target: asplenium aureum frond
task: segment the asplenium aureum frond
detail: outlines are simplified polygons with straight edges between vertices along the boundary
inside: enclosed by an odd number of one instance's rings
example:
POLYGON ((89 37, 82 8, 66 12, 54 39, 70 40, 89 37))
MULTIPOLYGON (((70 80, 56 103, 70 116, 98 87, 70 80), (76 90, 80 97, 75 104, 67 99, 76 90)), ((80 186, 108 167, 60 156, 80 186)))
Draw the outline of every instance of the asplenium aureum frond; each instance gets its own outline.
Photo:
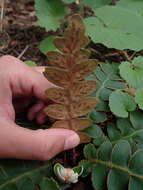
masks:
POLYGON ((89 38, 85 34, 85 28, 82 19, 79 15, 75 15, 70 17, 68 21, 68 27, 66 28, 62 37, 57 37, 53 40, 55 45, 60 51, 50 51, 47 55, 50 66, 47 66, 44 72, 44 76, 51 82, 57 86, 46 90, 47 97, 56 103, 50 105, 45 109, 45 113, 50 117, 54 118, 58 120, 53 125, 53 127, 60 128, 66 128, 71 129, 77 132, 81 139, 81 143, 85 143, 90 141, 90 138, 80 131, 91 125, 91 120, 81 116, 85 115, 95 107, 97 102, 96 98, 88 97, 87 96, 94 91, 95 91, 96 85, 95 81, 85 79, 96 67, 99 63, 93 59, 89 59, 90 53, 89 49, 85 49, 89 42, 89 38))

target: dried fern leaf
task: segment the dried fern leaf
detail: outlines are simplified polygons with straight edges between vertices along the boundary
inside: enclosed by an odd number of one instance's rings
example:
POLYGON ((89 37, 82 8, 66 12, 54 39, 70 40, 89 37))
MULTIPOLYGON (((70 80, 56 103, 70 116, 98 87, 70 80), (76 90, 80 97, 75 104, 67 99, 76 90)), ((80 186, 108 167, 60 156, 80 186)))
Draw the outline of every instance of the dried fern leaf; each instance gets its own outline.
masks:
POLYGON ((86 97, 84 98, 82 98, 76 102, 72 103, 71 108, 72 106, 71 110, 72 109, 71 113, 73 118, 81 116, 87 114, 90 110, 94 109, 97 103, 97 99, 96 98, 86 97))
POLYGON ((61 68, 65 68, 66 70, 67 66, 67 63, 65 57, 62 53, 54 51, 51 51, 47 53, 47 57, 49 62, 48 63, 53 66, 55 66, 61 68))
POLYGON ((65 89, 53 87, 54 88, 50 88, 45 91, 47 97, 51 100, 57 103, 63 104, 67 104, 68 103, 67 94, 66 90, 65 89))
POLYGON ((90 137, 84 133, 80 132, 77 132, 80 138, 80 142, 81 144, 84 143, 89 143, 91 141, 91 137, 90 137))
POLYGON ((74 65, 73 69, 72 67, 72 72, 75 73, 75 77, 74 80, 81 80, 83 79, 90 74, 92 74, 90 73, 94 71, 93 70, 97 67, 98 63, 97 61, 93 59, 88 59, 90 60, 87 60, 79 64, 74 65))
POLYGON ((74 56, 75 56, 75 62, 78 63, 82 62, 86 60, 90 57, 91 53, 89 50, 82 49, 82 50, 79 51, 81 52, 76 52, 74 56))
POLYGON ((74 84, 73 90, 72 92, 73 96, 86 96, 90 94, 95 91, 96 87, 96 82, 93 80, 85 80, 78 82, 74 84))
POLYGON ((52 104, 50 105, 44 109, 44 111, 46 114, 47 115, 52 118, 57 119, 64 120, 68 119, 68 113, 66 107, 64 105, 56 104, 52 104))
POLYGON ((61 87, 65 87, 68 86, 69 82, 70 82, 69 79, 68 72, 67 74, 66 70, 60 69, 56 67, 52 67, 48 66, 43 73, 44 75, 48 80, 49 81, 56 85, 61 87))
POLYGON ((66 43, 65 45, 66 39, 62 37, 56 37, 53 41, 54 45, 62 52, 64 53, 68 53, 71 51, 67 48, 69 47, 66 47, 66 43))
MULTIPOLYGON (((84 118, 75 118, 77 119, 72 119, 71 121, 72 125, 72 129, 76 131, 83 130, 92 124, 92 121, 88 119, 84 118)), ((68 129, 69 127, 69 121, 56 121, 52 126, 52 128, 63 128, 68 129)))

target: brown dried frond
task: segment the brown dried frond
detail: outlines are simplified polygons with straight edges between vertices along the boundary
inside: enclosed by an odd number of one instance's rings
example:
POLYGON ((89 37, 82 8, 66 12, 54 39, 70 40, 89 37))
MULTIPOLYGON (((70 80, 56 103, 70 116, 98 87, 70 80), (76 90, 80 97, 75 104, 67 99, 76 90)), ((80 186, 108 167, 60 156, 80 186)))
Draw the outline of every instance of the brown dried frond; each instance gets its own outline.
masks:
POLYGON ((85 34, 85 28, 82 19, 79 15, 74 15, 68 19, 68 26, 65 31, 62 37, 57 37, 53 40, 55 45, 59 50, 59 52, 50 51, 47 55, 50 66, 47 67, 44 72, 44 76, 52 83, 57 86, 46 90, 46 94, 49 99, 55 102, 55 104, 51 104, 45 109, 45 113, 49 116, 56 119, 61 121, 56 121, 53 125, 54 128, 66 128, 71 129, 75 131, 79 134, 81 139, 81 143, 86 143, 90 141, 90 138, 81 131, 91 125, 92 123, 89 119, 81 117, 86 114, 91 110, 95 108, 97 102, 96 98, 84 97, 95 91, 96 85, 95 81, 91 80, 85 80, 85 76, 86 77, 95 69, 98 63, 95 59, 89 59, 91 52, 87 49, 85 49, 89 42, 89 38, 85 34))

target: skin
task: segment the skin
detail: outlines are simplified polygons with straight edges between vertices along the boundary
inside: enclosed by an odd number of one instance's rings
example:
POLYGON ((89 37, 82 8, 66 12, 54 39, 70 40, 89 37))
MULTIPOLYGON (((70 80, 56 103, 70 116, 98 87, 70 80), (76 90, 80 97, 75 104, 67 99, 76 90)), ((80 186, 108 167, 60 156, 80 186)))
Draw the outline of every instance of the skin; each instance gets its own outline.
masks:
POLYGON ((4 56, 0 58, 0 158, 16 158, 21 159, 42 160, 46 160, 50 159, 56 155, 64 150, 71 149, 79 144, 79 138, 77 134, 73 131, 65 129, 48 129, 44 130, 40 129, 34 130, 23 128, 15 123, 15 113, 20 111, 26 108, 34 99, 34 104, 30 107, 27 113, 28 120, 36 120, 40 124, 44 123, 47 119, 46 115, 43 112, 43 108, 49 103, 44 93, 46 89, 54 86, 49 82, 45 78, 42 74, 44 67, 30 67, 24 64, 23 62, 16 58, 11 56, 4 56))

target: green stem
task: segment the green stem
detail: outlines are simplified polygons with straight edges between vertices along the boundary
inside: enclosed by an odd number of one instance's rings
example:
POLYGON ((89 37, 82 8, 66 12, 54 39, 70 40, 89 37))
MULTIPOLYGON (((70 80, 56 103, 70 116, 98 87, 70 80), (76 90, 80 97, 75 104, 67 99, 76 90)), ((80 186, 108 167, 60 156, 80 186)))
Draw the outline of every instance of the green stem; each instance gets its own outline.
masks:
POLYGON ((47 164, 43 166, 41 166, 37 168, 33 169, 29 171, 27 171, 24 173, 23 173, 20 175, 8 180, 4 183, 0 185, 0 189, 1 189, 7 185, 11 183, 13 183, 17 181, 26 176, 30 176, 32 173, 37 172, 38 172, 49 167, 50 165, 50 163, 47 164))
POLYGON ((143 176, 139 174, 137 174, 133 172, 128 168, 123 167, 112 163, 113 162, 107 161, 109 162, 105 161, 104 161, 96 159, 88 159, 89 161, 97 163, 105 166, 113 169, 118 169, 119 170, 127 173, 131 176, 136 177, 143 180, 143 176))
POLYGON ((116 144, 118 142, 122 140, 127 140, 133 137, 134 136, 135 136, 139 133, 143 132, 143 129, 140 129, 136 131, 131 134, 124 137, 120 139, 111 141, 112 144, 116 144))

